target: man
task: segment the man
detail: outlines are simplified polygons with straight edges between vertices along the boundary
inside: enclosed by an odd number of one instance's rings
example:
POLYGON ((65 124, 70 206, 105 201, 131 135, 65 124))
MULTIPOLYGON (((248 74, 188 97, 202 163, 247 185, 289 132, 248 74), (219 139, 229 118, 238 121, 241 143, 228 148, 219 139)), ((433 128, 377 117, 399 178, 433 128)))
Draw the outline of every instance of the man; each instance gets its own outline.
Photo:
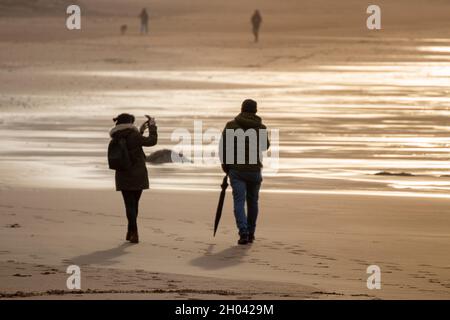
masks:
POLYGON ((141 21, 141 26, 140 33, 143 34, 148 34, 148 23, 149 17, 147 12, 145 8, 143 8, 139 16, 141 21))
POLYGON ((261 170, 262 166, 262 152, 267 150, 270 146, 266 127, 262 122, 260 117, 256 115, 257 111, 257 102, 248 98, 242 103, 241 112, 235 119, 227 123, 221 137, 219 154, 221 159, 222 168, 229 177, 231 186, 233 191, 234 213, 240 237, 237 243, 243 245, 254 242, 255 238, 256 221, 258 216, 258 204, 259 192, 262 180, 261 170), (245 203, 247 203, 247 217, 245 210, 245 203))
POLYGON ((251 16, 251 21, 253 29, 253 32, 255 40, 253 41, 258 42, 259 40, 259 32, 260 26, 262 22, 262 17, 259 11, 260 10, 255 10, 255 11, 252 17, 251 16))

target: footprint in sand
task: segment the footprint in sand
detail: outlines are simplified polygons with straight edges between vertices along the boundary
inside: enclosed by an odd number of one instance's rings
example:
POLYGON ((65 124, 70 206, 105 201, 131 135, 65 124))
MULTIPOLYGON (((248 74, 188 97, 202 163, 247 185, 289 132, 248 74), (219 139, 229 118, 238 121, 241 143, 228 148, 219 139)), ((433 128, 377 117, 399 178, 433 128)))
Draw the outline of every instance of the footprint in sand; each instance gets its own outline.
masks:
POLYGON ((150 228, 154 233, 159 234, 164 234, 164 231, 162 229, 158 228, 150 227, 150 228))
POLYGON ((135 269, 135 272, 139 274, 140 273, 146 273, 146 271, 142 269, 135 269))
POLYGON ((47 208, 31 207, 26 206, 22 206, 23 209, 26 209, 36 211, 36 210, 43 211, 53 211, 53 209, 47 208))
POLYGON ((324 264, 320 262, 317 262, 315 267, 322 268, 329 268, 329 266, 324 264))
POLYGON ((293 250, 291 251, 288 252, 295 255, 302 255, 306 252, 308 251, 305 250, 293 250))
POLYGON ((64 221, 60 220, 52 219, 48 218, 38 215, 33 215, 34 218, 40 220, 47 221, 45 222, 60 223, 64 223, 64 221))
POLYGON ((162 218, 150 217, 140 217, 139 219, 147 220, 156 221, 163 221, 166 220, 162 218))
POLYGON ((59 270, 54 268, 50 268, 49 270, 46 266, 44 266, 44 270, 40 270, 42 271, 41 273, 42 275, 46 275, 55 274, 59 272, 59 270))
MULTIPOLYGON (((122 215, 113 214, 101 213, 95 213, 95 215, 107 217, 122 218, 122 215)), ((94 213, 87 213, 91 215, 94 213)))
POLYGON ((75 209, 71 209, 70 211, 76 213, 84 214, 86 215, 90 215, 93 214, 87 211, 79 210, 75 209))
POLYGON ((61 260, 64 265, 70 265, 74 264, 73 261, 72 261, 68 259, 63 259, 61 260))
POLYGON ((327 257, 325 258, 324 259, 324 260, 335 261, 337 261, 337 259, 331 257, 327 257))
POLYGON ((168 280, 168 283, 180 283, 183 281, 175 280, 168 280))
POLYGON ((15 224, 9 224, 4 227, 8 228, 21 228, 21 225, 17 223, 13 223, 15 224))
POLYGON ((194 224, 194 221, 186 219, 178 219, 178 221, 189 224, 194 224))
POLYGON ((18 277, 32 277, 32 275, 27 274, 23 274, 18 273, 14 274, 11 276, 18 277))

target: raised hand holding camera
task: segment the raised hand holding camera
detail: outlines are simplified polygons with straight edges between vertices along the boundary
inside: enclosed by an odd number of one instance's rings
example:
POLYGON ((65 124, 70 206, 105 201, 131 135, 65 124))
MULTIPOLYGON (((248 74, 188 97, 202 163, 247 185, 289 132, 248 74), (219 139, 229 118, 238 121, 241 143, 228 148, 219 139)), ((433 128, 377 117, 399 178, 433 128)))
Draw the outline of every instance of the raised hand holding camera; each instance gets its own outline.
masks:
POLYGON ((155 118, 148 115, 145 115, 148 120, 147 122, 149 126, 154 126, 156 125, 155 118))
POLYGON ((151 126, 156 126, 155 119, 147 115, 144 116, 147 118, 147 121, 143 123, 140 127, 139 131, 140 131, 142 135, 145 131, 147 129, 151 126))
POLYGON ((149 122, 147 121, 145 122, 141 125, 139 130, 142 135, 149 126, 149 122))

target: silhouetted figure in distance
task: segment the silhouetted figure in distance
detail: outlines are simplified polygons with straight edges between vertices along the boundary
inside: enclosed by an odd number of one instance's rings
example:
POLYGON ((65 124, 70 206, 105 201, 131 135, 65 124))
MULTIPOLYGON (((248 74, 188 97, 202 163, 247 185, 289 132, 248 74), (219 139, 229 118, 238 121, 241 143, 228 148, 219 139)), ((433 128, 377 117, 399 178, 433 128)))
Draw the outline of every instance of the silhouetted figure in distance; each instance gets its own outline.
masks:
POLYGON ((128 26, 125 24, 126 25, 121 25, 120 30, 122 36, 125 35, 125 34, 127 30, 128 26))
POLYGON ((253 26, 253 32, 255 40, 255 42, 258 42, 259 40, 259 32, 262 21, 262 17, 259 11, 260 10, 255 10, 255 11, 251 18, 252 28, 253 26))
POLYGON ((148 24, 149 16, 145 8, 143 8, 139 16, 140 20, 141 20, 141 24, 140 33, 143 34, 148 34, 148 24))

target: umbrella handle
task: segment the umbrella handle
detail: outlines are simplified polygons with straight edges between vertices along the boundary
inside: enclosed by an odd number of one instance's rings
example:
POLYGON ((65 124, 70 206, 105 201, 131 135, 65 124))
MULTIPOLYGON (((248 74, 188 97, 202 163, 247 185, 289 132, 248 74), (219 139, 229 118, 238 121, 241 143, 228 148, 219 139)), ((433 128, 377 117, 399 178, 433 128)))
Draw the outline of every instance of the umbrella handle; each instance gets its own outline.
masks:
POLYGON ((221 185, 222 190, 223 189, 226 189, 227 188, 229 184, 228 183, 228 177, 229 177, 227 173, 226 176, 225 176, 221 185))

